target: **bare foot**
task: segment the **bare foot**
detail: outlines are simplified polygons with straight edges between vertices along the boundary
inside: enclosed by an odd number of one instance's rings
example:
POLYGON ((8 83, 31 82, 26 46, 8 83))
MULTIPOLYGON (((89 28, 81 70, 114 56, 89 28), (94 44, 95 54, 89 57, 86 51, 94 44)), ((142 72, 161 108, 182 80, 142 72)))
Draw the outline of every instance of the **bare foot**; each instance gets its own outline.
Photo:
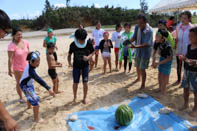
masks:
POLYGON ((161 91, 162 90, 159 89, 155 90, 155 93, 160 93, 161 91))
POLYGON ((76 98, 74 98, 72 102, 74 105, 76 102, 76 98))
POLYGON ((141 90, 145 89, 145 86, 141 86, 140 90, 141 90))
POLYGON ((130 73, 130 71, 127 72, 130 73))
POLYGON ((55 94, 59 94, 63 92, 64 91, 59 91, 55 92, 55 94))
POLYGON ((179 111, 183 111, 187 109, 188 107, 188 105, 185 105, 179 109, 179 111))
POLYGON ((85 104, 86 104, 86 100, 82 100, 82 103, 85 104))
POLYGON ((173 82, 173 86, 176 86, 180 84, 180 81, 177 80, 174 84, 173 82))
POLYGON ((85 104, 89 104, 90 102, 84 99, 83 101, 82 99, 82 103, 85 104))
POLYGON ((140 81, 140 79, 138 78, 132 83, 136 83, 140 81))
POLYGON ((23 104, 27 102, 23 99, 21 99, 19 100, 20 104, 23 104))
POLYGON ((40 119, 38 120, 34 120, 34 122, 40 124, 44 124, 48 122, 44 121, 44 119, 40 119))

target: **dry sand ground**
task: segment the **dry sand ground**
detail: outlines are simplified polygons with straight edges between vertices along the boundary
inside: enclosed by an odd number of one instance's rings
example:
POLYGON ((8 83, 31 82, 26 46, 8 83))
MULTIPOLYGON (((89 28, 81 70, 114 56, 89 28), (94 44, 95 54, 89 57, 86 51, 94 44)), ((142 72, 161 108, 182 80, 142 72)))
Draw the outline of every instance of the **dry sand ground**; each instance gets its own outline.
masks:
MULTIPOLYGON (((140 83, 132 84, 132 83, 136 78, 136 74, 134 66, 130 74, 124 74, 123 69, 118 72, 113 71, 112 73, 108 73, 107 75, 103 75, 102 66, 103 62, 100 56, 99 62, 99 66, 90 73, 89 80, 89 84, 88 99, 90 103, 84 106, 80 101, 82 100, 83 96, 82 84, 79 85, 78 96, 77 104, 71 104, 73 98, 72 89, 72 69, 68 68, 67 59, 67 54, 69 45, 73 39, 69 39, 68 36, 58 36, 57 39, 58 39, 57 44, 59 48, 58 55, 59 61, 63 63, 63 68, 58 68, 57 70, 60 81, 60 89, 64 92, 58 95, 54 98, 50 97, 46 90, 40 86, 36 83, 35 85, 37 94, 41 99, 40 110, 40 114, 42 118, 46 120, 47 124, 36 124, 32 122, 33 118, 33 114, 32 110, 26 110, 26 104, 19 104, 17 95, 15 89, 15 79, 8 76, 7 69, 7 51, 8 41, 0 41, 0 55, 1 53, 0 62, 0 80, 1 84, 0 93, 0 98, 5 104, 5 106, 11 114, 18 122, 20 127, 19 131, 60 131, 67 130, 65 118, 70 114, 76 112, 84 110, 92 110, 117 104, 125 100, 135 97, 138 93, 142 93, 139 91, 140 83)), ((158 88, 158 84, 157 75, 158 71, 150 67, 147 71, 147 77, 146 88, 143 92, 153 97, 164 105, 170 107, 175 110, 175 113, 188 119, 192 124, 197 125, 197 118, 193 118, 188 115, 192 108, 194 99, 193 94, 190 97, 190 107, 187 111, 179 112, 178 110, 183 104, 183 96, 182 98, 183 91, 177 86, 169 86, 166 97, 161 99, 159 98, 159 94, 154 91, 158 88)), ((47 65, 46 61, 45 50, 42 46, 43 38, 31 38, 27 39, 30 43, 30 49, 33 51, 38 49, 41 53, 41 62, 40 66, 37 70, 38 74, 47 81, 47 83, 52 87, 52 83, 47 73, 47 65)), ((176 64, 174 59, 174 62, 170 79, 170 85, 176 81, 176 70, 175 68, 176 64)), ((115 68, 114 59, 114 53, 112 53, 112 61, 113 69, 115 68)))

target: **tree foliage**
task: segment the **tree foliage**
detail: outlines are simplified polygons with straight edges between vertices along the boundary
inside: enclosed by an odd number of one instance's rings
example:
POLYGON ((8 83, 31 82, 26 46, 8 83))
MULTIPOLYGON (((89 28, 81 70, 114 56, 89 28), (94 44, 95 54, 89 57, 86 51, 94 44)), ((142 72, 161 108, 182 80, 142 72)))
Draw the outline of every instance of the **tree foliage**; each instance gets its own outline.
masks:
MULTIPOLYGON (((57 8, 50 4, 48 0, 46 0, 45 4, 45 8, 43 10, 41 15, 35 19, 33 20, 16 20, 14 21, 15 25, 19 25, 20 26, 22 25, 30 28, 34 30, 47 29, 45 28, 51 27, 55 29, 65 28, 74 27, 78 27, 79 24, 83 24, 85 26, 90 26, 95 25, 96 20, 100 20, 103 25, 113 25, 119 23, 123 23, 128 22, 135 25, 137 16, 139 14, 140 10, 132 9, 126 9, 119 7, 114 8, 113 6, 109 7, 108 5, 102 8, 95 8, 93 4, 91 7, 86 6, 78 7, 77 6, 71 7, 68 6, 63 8, 57 8)), ((147 15, 151 21, 151 25, 153 23, 157 24, 156 18, 160 18, 160 16, 154 15, 149 16, 147 13, 147 15)))
POLYGON ((143 13, 147 13, 148 9, 148 5, 146 1, 147 0, 140 0, 140 5, 142 14, 143 13))

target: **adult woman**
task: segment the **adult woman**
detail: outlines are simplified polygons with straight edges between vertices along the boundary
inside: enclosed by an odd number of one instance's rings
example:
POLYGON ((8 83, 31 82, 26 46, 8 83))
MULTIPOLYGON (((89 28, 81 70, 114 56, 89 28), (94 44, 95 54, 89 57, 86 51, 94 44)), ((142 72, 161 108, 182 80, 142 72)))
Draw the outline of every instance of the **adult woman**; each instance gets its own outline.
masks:
POLYGON ((12 78, 12 74, 14 74, 16 81, 16 86, 17 92, 20 98, 20 102, 23 103, 25 102, 22 95, 22 91, 21 91, 19 82, 22 75, 26 66, 29 63, 26 60, 26 58, 29 52, 29 43, 26 41, 22 39, 22 30, 20 29, 13 29, 12 35, 13 39, 11 43, 9 44, 8 49, 8 73, 12 78))
MULTIPOLYGON (((49 28, 48 27, 47 33, 48 31, 48 36, 46 36, 44 40, 43 47, 45 47, 46 48, 47 46, 48 43, 53 43, 55 45, 56 51, 58 49, 56 45, 56 42, 57 40, 53 33, 53 29, 49 28)), ((56 62, 57 60, 57 54, 55 50, 53 54, 54 56, 56 62)), ((47 53, 48 55, 48 50, 46 49, 46 55, 47 53)))

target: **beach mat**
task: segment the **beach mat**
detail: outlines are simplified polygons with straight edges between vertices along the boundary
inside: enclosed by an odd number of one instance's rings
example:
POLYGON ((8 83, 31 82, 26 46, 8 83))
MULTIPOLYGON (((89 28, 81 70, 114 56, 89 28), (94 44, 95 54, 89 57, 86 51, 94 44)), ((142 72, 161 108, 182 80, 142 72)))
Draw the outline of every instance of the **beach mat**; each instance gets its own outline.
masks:
POLYGON ((150 96, 145 99, 144 99, 137 97, 133 98, 129 103, 129 107, 131 107, 133 111, 133 119, 130 125, 125 127, 120 126, 116 123, 115 116, 115 112, 118 106, 119 105, 112 106, 108 108, 110 109, 102 108, 97 110, 87 111, 82 111, 69 115, 67 119, 67 123, 70 128, 73 131, 187 131, 193 126, 188 121, 183 118, 179 117, 172 112, 173 113, 165 114, 160 114, 159 112, 162 107, 163 109, 163 106, 157 101, 151 97, 150 96), (77 120, 73 122, 69 121, 69 118, 73 116, 73 115, 77 115, 78 119, 77 120))

